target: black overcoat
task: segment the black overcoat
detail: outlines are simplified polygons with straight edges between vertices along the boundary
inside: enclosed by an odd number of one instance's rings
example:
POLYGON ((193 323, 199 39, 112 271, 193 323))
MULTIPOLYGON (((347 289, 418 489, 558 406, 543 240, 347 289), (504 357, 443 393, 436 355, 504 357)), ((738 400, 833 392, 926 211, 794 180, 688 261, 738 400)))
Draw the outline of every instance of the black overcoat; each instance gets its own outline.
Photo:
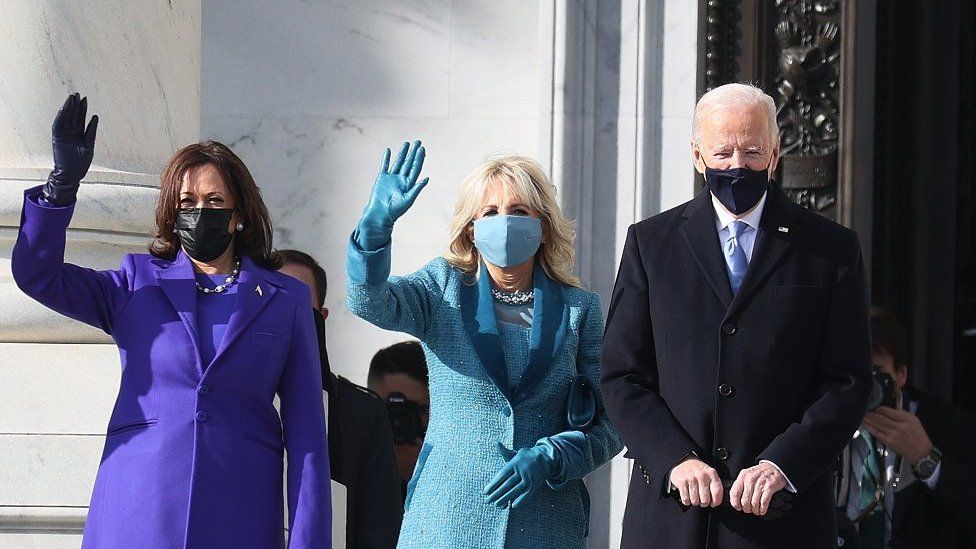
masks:
POLYGON ((707 190, 686 204, 630 226, 611 302, 602 354, 602 384, 607 409, 634 462, 623 527, 622 548, 686 548, 833 547, 837 539, 831 473, 836 459, 863 418, 869 388, 871 359, 866 282, 856 233, 792 203, 775 184, 770 185, 751 261, 740 290, 733 296, 717 234, 716 216, 707 190), (667 490, 667 474, 688 452, 694 452, 731 482, 741 470, 768 459, 778 465, 798 490, 791 513, 772 523, 729 509, 684 508, 667 490))
POLYGON ((920 549, 935 547, 962 549, 973 549, 976 545, 976 474, 976 418, 972 413, 931 396, 909 390, 910 397, 918 402, 917 416, 934 445, 943 452, 940 476, 934 490, 930 490, 919 481, 895 494, 893 548, 920 549))
POLYGON ((403 514, 400 478, 397 474, 393 434, 384 402, 372 393, 330 372, 329 379, 328 421, 332 480, 343 484, 347 490, 346 531, 346 547, 350 549, 391 549, 396 546, 403 514))

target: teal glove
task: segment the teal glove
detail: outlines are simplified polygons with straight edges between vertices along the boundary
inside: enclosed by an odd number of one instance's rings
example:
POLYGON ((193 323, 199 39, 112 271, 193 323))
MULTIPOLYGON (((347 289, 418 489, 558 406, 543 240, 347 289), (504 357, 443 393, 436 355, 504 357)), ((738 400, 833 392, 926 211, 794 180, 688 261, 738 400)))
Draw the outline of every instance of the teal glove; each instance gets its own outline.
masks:
POLYGON ((483 490, 487 501, 501 508, 508 506, 516 508, 545 485, 547 479, 555 475, 559 469, 558 459, 550 447, 542 444, 512 452, 499 443, 498 452, 508 461, 483 490))
POLYGON ((403 144, 392 167, 389 164, 391 153, 390 149, 386 149, 380 171, 375 182, 370 200, 365 209, 354 236, 355 241, 363 250, 374 251, 386 246, 391 238, 394 222, 410 208, 423 188, 428 183, 429 177, 417 182, 425 157, 425 150, 419 141, 415 141, 412 147, 407 143, 403 144))

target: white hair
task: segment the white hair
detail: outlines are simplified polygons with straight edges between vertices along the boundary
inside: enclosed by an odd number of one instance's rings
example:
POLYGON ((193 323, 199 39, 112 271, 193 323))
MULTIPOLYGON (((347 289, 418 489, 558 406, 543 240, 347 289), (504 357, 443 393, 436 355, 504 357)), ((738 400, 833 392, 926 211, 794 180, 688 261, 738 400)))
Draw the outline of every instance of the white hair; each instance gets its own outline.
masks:
POLYGON ((746 107, 759 106, 763 107, 767 115, 769 135, 773 144, 779 143, 779 132, 776 117, 776 108, 773 98, 760 89, 749 84, 735 83, 730 83, 715 88, 703 94, 696 104, 693 120, 693 140, 696 145, 701 145, 701 119, 706 110, 712 108, 746 107))

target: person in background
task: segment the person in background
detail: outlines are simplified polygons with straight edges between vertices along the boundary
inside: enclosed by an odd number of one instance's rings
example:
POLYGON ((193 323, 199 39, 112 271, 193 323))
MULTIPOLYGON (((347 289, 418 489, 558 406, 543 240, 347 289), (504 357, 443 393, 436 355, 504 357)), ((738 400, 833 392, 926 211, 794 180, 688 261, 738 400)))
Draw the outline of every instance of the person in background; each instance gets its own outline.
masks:
POLYGON ((296 250, 279 250, 283 263, 279 271, 305 283, 311 290, 313 308, 311 312, 315 321, 324 391, 326 392, 331 479, 347 488, 346 531, 346 548, 389 549, 396 545, 403 513, 401 487, 396 474, 392 433, 383 402, 370 392, 335 374, 331 369, 326 345, 325 324, 329 311, 324 304, 328 288, 326 272, 309 254, 296 250))
POLYGON ((75 93, 67 98, 53 125, 54 168, 45 184, 25 190, 20 230, 11 261, 12 276, 24 293, 57 312, 106 331, 118 345, 122 364, 118 396, 109 422, 82 541, 84 549, 284 547, 286 523, 290 549, 320 549, 331 545, 331 507, 328 448, 315 334, 308 287, 276 271, 281 262, 272 245, 272 224, 259 189, 244 163, 225 145, 212 141, 190 144, 176 152, 162 174, 156 210, 156 231, 148 254, 125 254, 119 270, 94 270, 65 262, 66 231, 74 212, 77 193, 93 159, 97 117, 85 126, 87 101, 75 93), (283 453, 287 451, 287 524, 284 516, 283 453), (277 394, 281 412, 273 405, 277 394))
POLYGON ((405 498, 407 484, 415 468, 429 420, 429 410, 428 369, 421 345, 414 340, 395 344, 377 352, 371 360, 367 381, 368 390, 375 392, 385 403, 392 427, 396 450, 396 465, 405 498))
POLYGON ((585 548, 589 509, 584 477, 612 458, 623 447, 604 411, 599 388, 599 356, 604 322, 598 294, 584 290, 573 272, 575 229, 559 208, 555 188, 537 161, 517 155, 484 162, 462 181, 449 235, 449 251, 412 274, 391 277, 391 234, 396 220, 406 213, 428 181, 419 178, 426 152, 419 142, 403 144, 395 160, 387 148, 366 209, 349 241, 347 301, 353 313, 381 328, 410 334, 422 343, 430 375, 430 422, 406 496, 404 521, 397 547, 432 549, 524 547, 562 549, 585 548))
POLYGON ((869 411, 839 460, 836 494, 841 527, 838 547, 868 549, 894 547, 910 549, 944 549, 976 547, 976 474, 976 417, 971 413, 918 390, 908 384, 909 372, 907 336, 893 312, 875 306, 871 311, 871 336, 875 383, 869 411))

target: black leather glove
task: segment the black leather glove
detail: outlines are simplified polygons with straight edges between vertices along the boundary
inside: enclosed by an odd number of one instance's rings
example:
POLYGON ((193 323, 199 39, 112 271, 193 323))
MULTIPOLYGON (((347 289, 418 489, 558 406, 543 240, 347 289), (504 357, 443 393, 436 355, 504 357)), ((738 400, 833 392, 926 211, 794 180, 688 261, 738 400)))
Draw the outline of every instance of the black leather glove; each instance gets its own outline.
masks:
POLYGON ((69 95, 55 118, 52 128, 52 141, 54 168, 50 174, 43 190, 44 200, 56 206, 66 206, 74 203, 81 179, 86 175, 92 161, 98 120, 98 115, 92 117, 86 129, 85 125, 87 106, 87 98, 81 98, 79 93, 69 95))

